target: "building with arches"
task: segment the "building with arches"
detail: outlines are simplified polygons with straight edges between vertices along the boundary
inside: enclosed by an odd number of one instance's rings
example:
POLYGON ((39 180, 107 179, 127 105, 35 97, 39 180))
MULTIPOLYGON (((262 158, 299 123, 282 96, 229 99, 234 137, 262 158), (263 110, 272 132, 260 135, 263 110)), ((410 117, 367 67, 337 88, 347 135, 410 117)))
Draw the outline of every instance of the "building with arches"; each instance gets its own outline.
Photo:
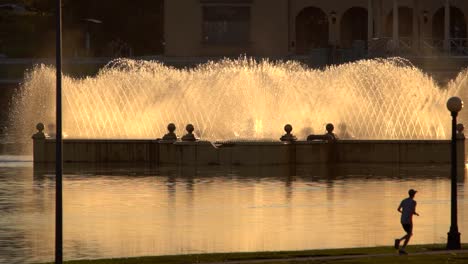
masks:
POLYGON ((236 56, 243 54, 254 56, 279 57, 295 55, 299 56, 319 53, 325 50, 344 50, 363 51, 371 53, 430 55, 438 54, 451 55, 468 55, 467 28, 468 0, 171 0, 165 2, 165 55, 172 56, 198 57, 203 56, 236 56))

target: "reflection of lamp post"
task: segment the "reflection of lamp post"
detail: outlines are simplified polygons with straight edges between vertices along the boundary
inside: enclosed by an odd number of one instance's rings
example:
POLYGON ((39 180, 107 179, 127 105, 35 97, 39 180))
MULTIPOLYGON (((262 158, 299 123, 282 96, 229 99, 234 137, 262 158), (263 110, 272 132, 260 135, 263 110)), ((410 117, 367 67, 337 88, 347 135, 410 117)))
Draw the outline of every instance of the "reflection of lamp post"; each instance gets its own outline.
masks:
POLYGON ((451 224, 449 232, 448 231, 447 249, 461 249, 460 234, 458 230, 457 217, 457 148, 457 123, 456 119, 459 111, 463 108, 463 101, 458 97, 453 97, 448 100, 447 105, 448 110, 451 112, 452 119, 452 123, 451 156, 451 224))

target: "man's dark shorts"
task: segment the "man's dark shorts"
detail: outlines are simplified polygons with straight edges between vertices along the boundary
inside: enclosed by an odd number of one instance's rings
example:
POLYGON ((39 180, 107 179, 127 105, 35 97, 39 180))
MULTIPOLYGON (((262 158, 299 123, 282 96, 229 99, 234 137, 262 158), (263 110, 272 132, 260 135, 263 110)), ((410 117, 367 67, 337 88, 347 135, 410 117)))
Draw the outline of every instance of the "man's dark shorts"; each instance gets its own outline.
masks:
POLYGON ((412 234, 413 226, 413 224, 402 224, 403 228, 408 234, 412 234))

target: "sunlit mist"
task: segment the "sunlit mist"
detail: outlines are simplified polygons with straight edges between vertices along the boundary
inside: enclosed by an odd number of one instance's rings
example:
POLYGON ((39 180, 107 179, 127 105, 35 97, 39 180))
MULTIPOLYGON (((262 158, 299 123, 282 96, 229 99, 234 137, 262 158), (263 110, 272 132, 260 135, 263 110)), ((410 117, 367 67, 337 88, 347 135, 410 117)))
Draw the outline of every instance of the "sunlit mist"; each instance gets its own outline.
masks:
MULTIPOLYGON (((422 139, 447 138, 450 121, 445 105, 447 98, 460 92, 465 83, 468 72, 462 72, 457 79, 442 88, 431 78, 402 59, 378 60, 365 60, 319 70, 309 69, 296 62, 282 62, 258 61, 243 58, 236 60, 226 60, 204 64, 192 69, 175 69, 156 62, 121 59, 110 63, 95 76, 80 79, 64 76, 64 131, 70 138, 159 138, 165 134, 167 123, 176 123, 178 136, 185 133, 184 128, 186 124, 193 123, 197 137, 208 140, 245 139, 277 139, 284 133, 283 126, 288 123, 294 125, 293 133, 302 138, 311 133, 324 133, 326 123, 334 123, 338 134, 346 127, 346 132, 359 139, 422 139)), ((55 68, 37 64, 26 76, 19 93, 15 98, 10 120, 15 120, 11 130, 29 138, 37 122, 55 123, 55 68)))

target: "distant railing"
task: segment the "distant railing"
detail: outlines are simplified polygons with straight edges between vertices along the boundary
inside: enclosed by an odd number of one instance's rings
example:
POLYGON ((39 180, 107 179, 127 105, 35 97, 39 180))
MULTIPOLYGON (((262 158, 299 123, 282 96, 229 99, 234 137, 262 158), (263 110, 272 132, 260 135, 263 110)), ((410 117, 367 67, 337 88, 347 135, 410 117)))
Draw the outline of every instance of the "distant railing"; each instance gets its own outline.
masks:
POLYGON ((398 56, 402 56, 409 55, 413 53, 413 42, 412 38, 408 37, 403 37, 399 38, 397 45, 393 38, 385 37, 383 38, 376 38, 371 40, 368 45, 369 49, 368 48, 368 53, 370 57, 375 57, 398 56))
POLYGON ((395 45, 392 38, 377 38, 369 41, 369 49, 368 53, 370 57, 389 56, 468 56, 468 38, 453 38, 449 40, 448 50, 445 49, 444 40, 429 38, 422 38, 419 43, 415 43, 412 37, 400 37, 399 40, 398 45, 395 45))
POLYGON ((434 55, 438 55, 461 56, 468 56, 468 38, 453 38, 449 39, 447 50, 445 49, 444 40, 440 39, 429 39, 427 38, 422 40, 422 47, 425 54, 434 55))
POLYGON ((399 41, 398 49, 400 53, 409 54, 411 54, 414 50, 414 46, 413 39, 410 37, 401 37, 400 36, 399 41))
POLYGON ((420 53, 423 55, 430 56, 439 56, 444 55, 444 40, 439 39, 427 38, 422 38, 421 41, 420 53))
POLYGON ((393 51, 391 45, 391 39, 389 38, 374 38, 368 42, 368 56, 371 57, 384 57, 390 55, 393 51))
POLYGON ((450 55, 457 56, 467 56, 468 54, 468 39, 466 38, 451 38, 449 44, 449 51, 450 55))

